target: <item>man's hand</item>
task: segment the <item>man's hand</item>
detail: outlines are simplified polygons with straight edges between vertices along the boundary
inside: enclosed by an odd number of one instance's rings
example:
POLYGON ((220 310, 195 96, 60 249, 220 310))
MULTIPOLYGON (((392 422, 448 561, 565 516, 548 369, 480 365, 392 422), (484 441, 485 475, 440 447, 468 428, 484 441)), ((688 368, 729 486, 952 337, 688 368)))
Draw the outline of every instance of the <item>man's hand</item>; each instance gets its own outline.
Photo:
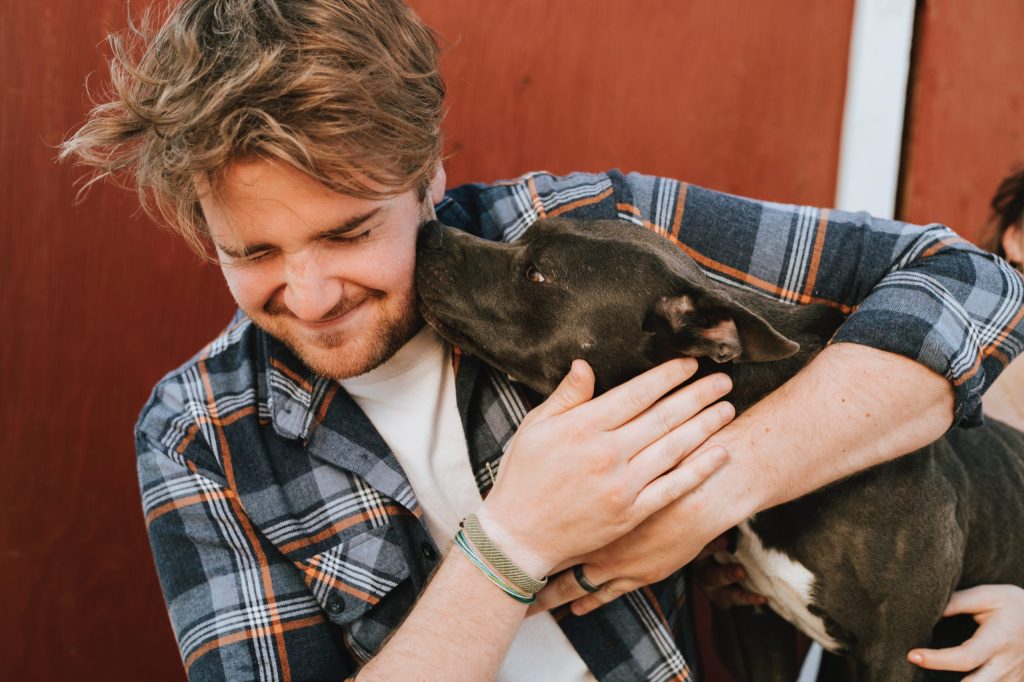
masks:
POLYGON ((973 614, 980 627, 969 640, 960 646, 937 650, 916 648, 908 653, 908 660, 922 668, 965 672, 974 671, 964 682, 989 682, 1024 679, 1024 589, 1011 585, 983 585, 954 593, 943 615, 973 614))
MULTIPOLYGON (((661 525, 674 522, 667 510, 653 516, 625 537, 598 551, 573 561, 569 565, 581 564, 584 575, 590 583, 601 586, 597 592, 589 593, 580 585, 571 569, 567 568, 554 576, 528 611, 527 616, 571 602, 574 615, 584 615, 630 591, 665 578, 679 568, 680 558, 686 550, 682 535, 673 542, 664 543, 661 525)), ((736 584, 746 577, 740 564, 718 564, 711 555, 726 548, 725 535, 720 535, 705 546, 697 556, 696 582, 715 604, 722 607, 765 604, 765 598, 736 584)))
POLYGON ((571 573, 560 577, 541 594, 545 608, 579 599, 573 606, 574 614, 587 612, 630 590, 664 578, 695 558, 710 541, 756 512, 783 503, 857 471, 904 454, 935 440, 948 428, 952 413, 952 387, 946 379, 906 357, 844 342, 827 347, 796 376, 708 439, 704 447, 719 443, 729 452, 729 461, 709 479, 652 516, 627 535, 598 550, 561 564, 562 569, 582 563, 585 577, 602 590, 586 597, 571 573))
POLYGON ((693 455, 689 455, 733 417, 734 411, 727 403, 712 404, 732 388, 726 374, 709 375, 675 390, 695 373, 697 362, 687 357, 662 364, 594 399, 594 375, 587 363, 578 360, 557 390, 525 419, 509 445, 494 487, 477 514, 487 534, 527 572, 540 577, 567 558, 589 552, 627 533, 650 515, 696 488, 726 461, 725 448, 707 448, 693 455))

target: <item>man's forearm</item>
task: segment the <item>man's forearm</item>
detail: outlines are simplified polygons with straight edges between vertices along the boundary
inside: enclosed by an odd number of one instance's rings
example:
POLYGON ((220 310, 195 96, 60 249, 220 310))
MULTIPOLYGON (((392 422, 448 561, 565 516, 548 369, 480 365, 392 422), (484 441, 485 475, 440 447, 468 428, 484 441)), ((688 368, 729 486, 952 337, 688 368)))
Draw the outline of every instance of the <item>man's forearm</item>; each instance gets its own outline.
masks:
POLYGON ((540 597, 540 608, 548 609, 575 598, 574 613, 583 614, 635 588, 664 578, 695 557, 710 541, 757 512, 793 499, 853 473, 910 452, 940 437, 952 422, 953 389, 948 381, 923 365, 903 357, 868 347, 851 344, 837 344, 828 347, 796 376, 707 440, 704 446, 723 445, 730 455, 725 465, 698 488, 607 547, 564 564, 583 563, 588 577, 606 586, 596 594, 585 594, 568 571, 552 583, 540 597))
POLYGON ((407 618, 381 650, 359 673, 357 680, 439 679, 471 681, 494 678, 524 618, 527 607, 506 595, 466 559, 459 550, 453 547, 407 618))
POLYGON ((793 499, 853 473, 910 452, 939 438, 952 424, 953 392, 948 380, 920 364, 905 357, 854 344, 836 344, 826 348, 796 376, 708 440, 727 447, 731 461, 703 487, 702 495, 709 504, 720 505, 725 516, 720 521, 725 529, 753 513, 793 499))

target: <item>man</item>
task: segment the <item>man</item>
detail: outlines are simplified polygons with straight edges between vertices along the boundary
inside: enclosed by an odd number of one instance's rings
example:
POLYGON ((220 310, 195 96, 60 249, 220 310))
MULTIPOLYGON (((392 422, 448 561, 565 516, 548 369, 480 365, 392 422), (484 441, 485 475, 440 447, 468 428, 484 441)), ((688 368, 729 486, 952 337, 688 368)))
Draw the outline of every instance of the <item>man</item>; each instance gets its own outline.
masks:
POLYGON ((432 35, 396 0, 188 0, 175 8, 159 32, 134 50, 115 41, 114 95, 64 147, 105 176, 124 172, 134 178, 148 208, 168 221, 199 251, 214 251, 241 311, 223 335, 157 386, 136 427, 140 480, 154 556, 185 666, 192 679, 325 679, 357 674, 364 679, 688 679, 691 674, 677 644, 682 567, 713 538, 753 513, 934 440, 951 424, 979 420, 978 395, 1019 347, 1020 292, 1010 271, 936 226, 926 230, 866 217, 758 203, 645 176, 533 174, 507 184, 459 187, 445 195, 439 131, 444 94, 432 35), (416 315, 412 281, 416 231, 435 212, 442 221, 493 239, 513 239, 539 216, 617 217, 667 233, 720 277, 795 302, 824 301, 855 312, 827 349, 792 381, 730 425, 729 381, 714 375, 673 393, 693 372, 692 360, 671 361, 596 399, 587 364, 578 362, 554 395, 530 413, 508 380, 441 342, 416 315), (573 614, 524 616, 527 608, 461 551, 446 552, 463 516, 474 513, 497 547, 530 576, 553 575, 539 602, 547 608, 573 600, 573 614))

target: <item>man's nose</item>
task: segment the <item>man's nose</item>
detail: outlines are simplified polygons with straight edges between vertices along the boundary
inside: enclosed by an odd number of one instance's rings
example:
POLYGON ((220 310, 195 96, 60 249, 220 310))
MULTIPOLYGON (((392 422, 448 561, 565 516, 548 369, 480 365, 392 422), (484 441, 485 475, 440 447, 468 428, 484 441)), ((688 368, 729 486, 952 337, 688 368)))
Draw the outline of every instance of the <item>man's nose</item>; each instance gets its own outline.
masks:
POLYGON ((293 314, 301 320, 311 322, 320 320, 336 307, 343 295, 343 286, 341 280, 333 275, 321 262, 318 253, 292 255, 286 260, 285 271, 284 303, 293 314))

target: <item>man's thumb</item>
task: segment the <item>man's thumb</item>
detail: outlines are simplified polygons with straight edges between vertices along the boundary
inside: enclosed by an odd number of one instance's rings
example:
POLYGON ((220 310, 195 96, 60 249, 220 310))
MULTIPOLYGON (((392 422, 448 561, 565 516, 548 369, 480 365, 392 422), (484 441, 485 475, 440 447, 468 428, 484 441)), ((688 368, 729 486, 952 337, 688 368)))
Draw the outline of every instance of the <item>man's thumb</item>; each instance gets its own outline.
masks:
POLYGON ((549 415, 561 414, 591 399, 595 389, 595 377, 592 369, 586 361, 578 359, 573 361, 569 372, 563 379, 555 390, 542 405, 542 411, 549 415))

